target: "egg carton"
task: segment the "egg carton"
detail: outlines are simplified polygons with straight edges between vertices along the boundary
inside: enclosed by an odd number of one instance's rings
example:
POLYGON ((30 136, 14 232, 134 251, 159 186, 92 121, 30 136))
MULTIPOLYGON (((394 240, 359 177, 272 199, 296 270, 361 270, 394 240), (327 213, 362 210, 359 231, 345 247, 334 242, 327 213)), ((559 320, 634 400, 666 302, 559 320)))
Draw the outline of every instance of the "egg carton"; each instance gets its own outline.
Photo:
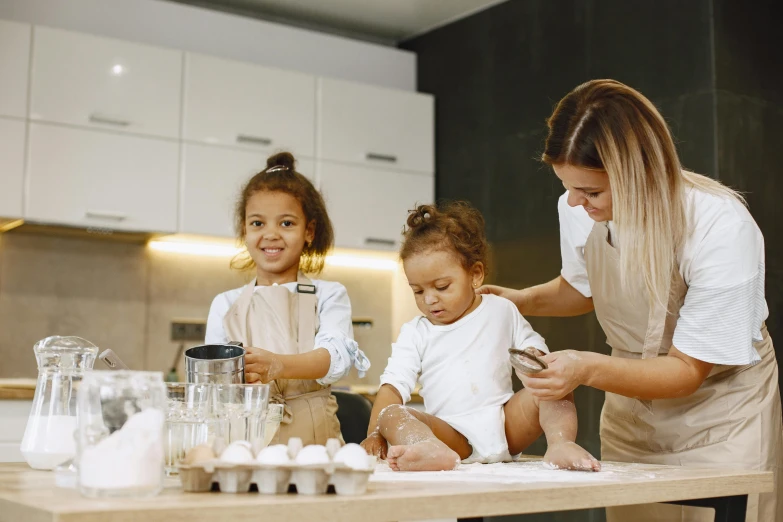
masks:
MULTIPOLYGON (((356 469, 340 463, 330 462, 326 464, 289 464, 271 465, 254 462, 241 464, 231 463, 215 459, 188 465, 182 463, 179 467, 179 476, 184 490, 188 492, 205 492, 213 490, 214 484, 222 493, 245 493, 250 491, 251 485, 255 484, 260 494, 286 494, 292 485, 296 487, 297 493, 305 495, 319 495, 328 493, 329 486, 333 486, 337 495, 360 495, 366 492, 369 479, 375 469, 376 457, 367 456, 367 469, 356 469)), ((334 456, 334 445, 328 445, 330 458, 334 456)), ((297 443, 295 442, 288 447, 296 451, 297 443)))

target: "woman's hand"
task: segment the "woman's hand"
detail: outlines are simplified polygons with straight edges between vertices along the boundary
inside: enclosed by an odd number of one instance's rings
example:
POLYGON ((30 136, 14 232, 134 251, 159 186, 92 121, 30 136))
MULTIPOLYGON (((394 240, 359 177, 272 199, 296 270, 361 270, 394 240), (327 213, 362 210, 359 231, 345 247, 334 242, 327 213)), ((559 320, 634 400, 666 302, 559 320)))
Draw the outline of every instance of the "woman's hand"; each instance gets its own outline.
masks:
POLYGON ((528 294, 523 290, 519 290, 493 285, 483 285, 474 291, 478 294, 493 294, 507 299, 516 305, 522 314, 529 313, 528 309, 530 302, 529 304, 528 294))
POLYGON ((373 455, 383 460, 386 460, 388 446, 386 441, 377 429, 369 435, 361 444, 361 445, 369 455, 373 455))
POLYGON ((277 354, 259 348, 247 347, 245 355, 245 365, 244 370, 246 383, 253 383, 259 382, 265 384, 281 377, 283 373, 284 367, 283 363, 277 354))
POLYGON ((536 397, 542 400, 557 400, 561 399, 570 393, 580 385, 584 383, 584 375, 587 370, 586 364, 579 352, 572 350, 564 350, 545 355, 540 358, 549 365, 547 369, 535 374, 521 375, 520 377, 525 387, 536 397))

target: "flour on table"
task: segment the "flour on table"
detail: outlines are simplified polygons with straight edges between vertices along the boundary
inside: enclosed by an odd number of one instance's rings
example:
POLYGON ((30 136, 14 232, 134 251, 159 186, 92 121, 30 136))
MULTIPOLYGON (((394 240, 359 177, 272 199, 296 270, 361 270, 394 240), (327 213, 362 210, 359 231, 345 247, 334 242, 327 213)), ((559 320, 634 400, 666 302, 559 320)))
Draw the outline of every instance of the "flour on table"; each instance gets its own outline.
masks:
POLYGON ((449 471, 417 472, 395 472, 384 462, 378 463, 374 474, 369 478, 373 482, 461 482, 515 484, 522 483, 598 483, 606 481, 627 480, 646 480, 657 477, 656 472, 630 464, 612 464, 602 463, 602 472, 587 472, 553 469, 541 461, 525 461, 521 462, 486 464, 460 464, 455 470, 449 471))

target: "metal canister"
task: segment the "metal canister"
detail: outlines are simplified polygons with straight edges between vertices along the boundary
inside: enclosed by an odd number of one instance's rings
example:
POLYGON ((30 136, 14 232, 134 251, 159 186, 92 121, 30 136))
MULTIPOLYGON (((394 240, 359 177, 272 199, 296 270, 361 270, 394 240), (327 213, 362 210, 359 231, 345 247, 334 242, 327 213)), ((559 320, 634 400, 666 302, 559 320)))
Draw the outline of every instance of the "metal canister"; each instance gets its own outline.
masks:
POLYGON ((239 342, 235 343, 204 345, 191 348, 185 351, 186 365, 186 377, 188 383, 241 384, 245 382, 244 369, 244 360, 245 350, 239 342))

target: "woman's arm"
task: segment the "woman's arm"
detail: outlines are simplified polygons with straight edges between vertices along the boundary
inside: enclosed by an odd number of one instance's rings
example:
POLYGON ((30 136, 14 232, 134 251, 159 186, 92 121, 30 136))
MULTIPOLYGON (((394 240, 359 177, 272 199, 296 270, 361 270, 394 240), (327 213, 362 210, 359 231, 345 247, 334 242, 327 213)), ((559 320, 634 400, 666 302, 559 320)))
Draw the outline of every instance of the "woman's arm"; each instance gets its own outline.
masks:
POLYGON ((492 285, 486 285, 476 290, 479 294, 494 294, 511 300, 517 307, 522 315, 530 316, 568 317, 586 314, 594 309, 592 299, 585 297, 565 280, 561 275, 551 281, 540 285, 520 290, 516 290, 492 285))
POLYGON ((536 396, 543 400, 559 400, 580 385, 585 385, 624 396, 646 400, 665 399, 686 397, 698 389, 715 365, 687 356, 672 346, 668 355, 649 359, 628 359, 587 352, 568 350, 553 353, 542 357, 550 367, 534 375, 523 375, 523 384, 536 396))

